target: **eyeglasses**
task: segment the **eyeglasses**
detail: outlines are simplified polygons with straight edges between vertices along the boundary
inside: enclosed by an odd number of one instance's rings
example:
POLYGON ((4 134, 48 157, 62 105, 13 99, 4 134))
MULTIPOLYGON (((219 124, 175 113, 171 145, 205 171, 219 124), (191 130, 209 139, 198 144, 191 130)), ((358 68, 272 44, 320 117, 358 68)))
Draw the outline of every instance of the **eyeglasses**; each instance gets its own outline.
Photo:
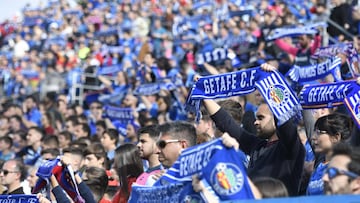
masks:
POLYGON ((344 170, 340 170, 340 169, 333 167, 329 167, 331 168, 327 168, 325 172, 328 175, 329 179, 332 179, 336 177, 336 176, 343 175, 349 176, 350 178, 354 179, 360 176, 352 172, 344 170))
POLYGON ((315 132, 315 136, 318 136, 324 134, 328 134, 328 132, 326 131, 318 130, 318 128, 315 132))
POLYGON ((100 106, 92 106, 94 107, 90 107, 90 109, 102 109, 102 107, 100 106))
POLYGON ((181 142, 180 140, 160 140, 158 141, 157 141, 156 145, 157 143, 157 145, 160 149, 164 149, 168 143, 172 143, 181 142))
POLYGON ((0 173, 3 173, 4 175, 5 176, 9 174, 10 173, 17 173, 20 171, 12 171, 4 170, 0 170, 0 173))

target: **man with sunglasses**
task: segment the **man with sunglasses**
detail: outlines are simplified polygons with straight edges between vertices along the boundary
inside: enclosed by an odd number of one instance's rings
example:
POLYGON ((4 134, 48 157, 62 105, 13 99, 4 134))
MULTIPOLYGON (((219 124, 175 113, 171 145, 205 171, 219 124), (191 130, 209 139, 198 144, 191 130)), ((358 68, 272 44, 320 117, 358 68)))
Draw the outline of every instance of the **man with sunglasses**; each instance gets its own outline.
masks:
POLYGON ((24 194, 23 187, 21 186, 21 182, 25 180, 27 172, 25 166, 20 160, 12 159, 5 162, 1 170, 0 171, 0 176, 1 184, 3 184, 8 189, 2 194, 5 195, 24 194))
POLYGON ((360 153, 359 149, 353 149, 348 145, 344 143, 341 143, 334 146, 333 151, 332 157, 325 172, 323 176, 324 186, 325 193, 329 195, 340 194, 360 194, 360 153))
POLYGON ((194 126, 190 123, 181 121, 176 121, 174 122, 170 122, 159 126, 160 135, 159 139, 156 144, 157 144, 159 151, 159 160, 164 167, 168 168, 172 166, 179 156, 181 154, 182 150, 195 145, 196 143, 196 130, 194 126))

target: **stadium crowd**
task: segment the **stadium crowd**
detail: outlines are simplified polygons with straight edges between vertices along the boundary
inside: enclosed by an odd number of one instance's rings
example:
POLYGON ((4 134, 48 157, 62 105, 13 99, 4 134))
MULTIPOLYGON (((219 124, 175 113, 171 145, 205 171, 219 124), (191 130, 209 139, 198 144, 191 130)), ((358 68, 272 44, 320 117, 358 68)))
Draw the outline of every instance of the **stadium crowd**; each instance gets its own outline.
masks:
MULTIPOLYGON (((360 138, 359 127, 344 105, 316 108, 302 111, 303 120, 297 121, 294 117, 278 125, 278 119, 259 90, 245 96, 237 96, 220 100, 207 98, 197 113, 188 112, 184 107, 191 89, 199 78, 258 67, 265 72, 277 71, 285 77, 294 65, 304 67, 316 63, 312 57, 320 47, 350 43, 355 50, 360 46, 360 2, 341 0, 292 0, 218 0, 214 1, 190 0, 48 0, 39 5, 25 5, 23 10, 1 24, 0 29, 0 75, 1 81, 0 100, 0 194, 36 194, 40 202, 127 202, 132 193, 132 184, 147 186, 156 185, 164 174, 176 163, 183 150, 220 138, 226 147, 236 149, 246 170, 246 179, 250 186, 249 199, 309 195, 360 194, 360 138), (269 39, 277 28, 295 28, 329 20, 337 24, 318 25, 308 33, 269 39), (85 200, 81 200, 62 182, 56 165, 71 166, 80 195, 85 200), (52 163, 51 173, 44 173, 44 163, 52 163), (43 191, 44 180, 48 192, 43 191)), ((339 72, 308 82, 295 83, 291 86, 297 94, 305 84, 329 84, 340 81, 354 81, 360 74, 351 64, 346 62, 346 54, 338 52, 341 61, 339 72)), ((197 176, 193 176, 192 183, 193 189, 211 202, 224 200, 221 195, 215 194, 197 176)))

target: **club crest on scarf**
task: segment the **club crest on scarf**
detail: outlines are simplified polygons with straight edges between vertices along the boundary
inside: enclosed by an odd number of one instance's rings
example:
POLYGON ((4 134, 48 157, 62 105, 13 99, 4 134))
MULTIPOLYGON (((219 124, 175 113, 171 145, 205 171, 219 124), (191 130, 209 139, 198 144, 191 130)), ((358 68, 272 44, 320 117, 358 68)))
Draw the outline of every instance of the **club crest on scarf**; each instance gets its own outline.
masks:
POLYGON ((268 97, 268 101, 271 102, 271 105, 276 106, 281 106, 286 102, 289 97, 289 93, 284 86, 280 85, 281 84, 277 84, 275 85, 271 85, 268 90, 267 97, 268 97))
POLYGON ((211 173, 211 186, 212 184, 214 190, 221 195, 232 195, 240 191, 242 188, 244 184, 244 177, 239 167, 234 164, 226 163, 218 163, 211 173))

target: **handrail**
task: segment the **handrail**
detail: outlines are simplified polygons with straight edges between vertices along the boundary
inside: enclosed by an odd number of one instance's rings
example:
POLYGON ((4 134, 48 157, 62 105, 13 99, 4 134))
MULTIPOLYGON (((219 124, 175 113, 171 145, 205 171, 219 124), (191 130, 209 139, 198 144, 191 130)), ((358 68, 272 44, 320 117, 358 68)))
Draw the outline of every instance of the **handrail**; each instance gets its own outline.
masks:
POLYGON ((353 40, 354 36, 354 35, 349 32, 343 27, 341 26, 337 23, 329 18, 327 20, 328 24, 329 23, 333 26, 337 28, 339 30, 345 35, 348 37, 352 38, 353 40))

